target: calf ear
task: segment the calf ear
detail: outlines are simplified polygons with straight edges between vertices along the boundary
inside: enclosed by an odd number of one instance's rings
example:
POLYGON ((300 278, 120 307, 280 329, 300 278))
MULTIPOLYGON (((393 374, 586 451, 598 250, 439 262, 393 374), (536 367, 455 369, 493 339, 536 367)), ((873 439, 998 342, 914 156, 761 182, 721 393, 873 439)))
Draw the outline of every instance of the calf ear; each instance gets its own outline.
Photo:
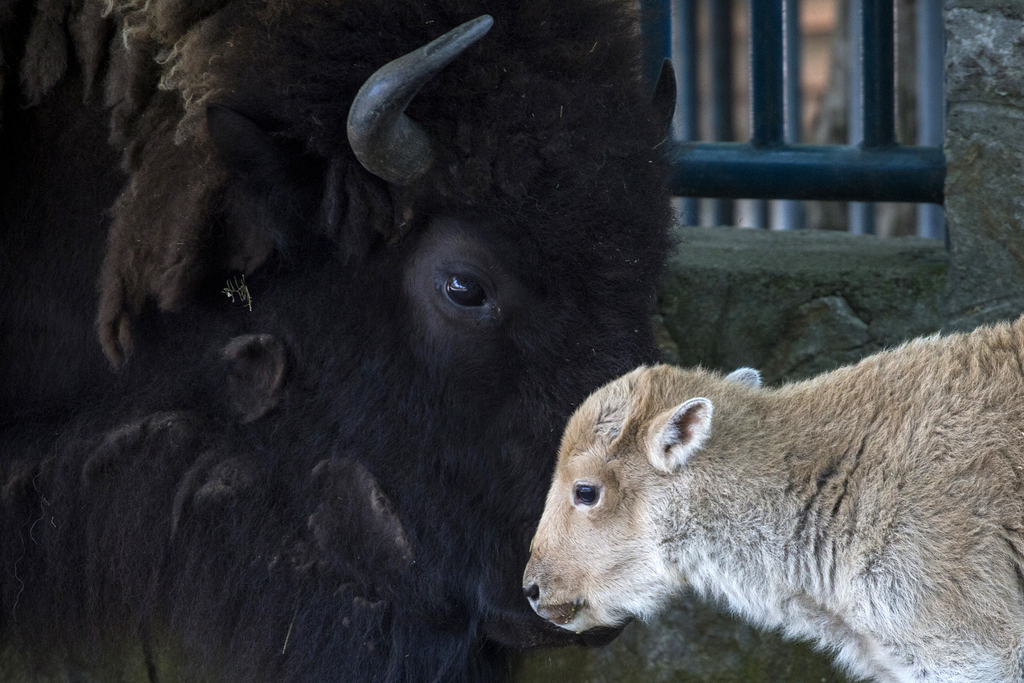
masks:
POLYGON ((681 470, 691 455, 701 447, 710 433, 713 405, 709 399, 700 397, 691 399, 659 416, 651 425, 653 433, 651 441, 650 458, 653 466, 660 471, 671 474, 681 470))
POLYGON ((733 371, 727 375, 725 379, 751 388, 760 388, 762 385, 762 380, 759 372, 755 369, 747 367, 743 367, 733 371))

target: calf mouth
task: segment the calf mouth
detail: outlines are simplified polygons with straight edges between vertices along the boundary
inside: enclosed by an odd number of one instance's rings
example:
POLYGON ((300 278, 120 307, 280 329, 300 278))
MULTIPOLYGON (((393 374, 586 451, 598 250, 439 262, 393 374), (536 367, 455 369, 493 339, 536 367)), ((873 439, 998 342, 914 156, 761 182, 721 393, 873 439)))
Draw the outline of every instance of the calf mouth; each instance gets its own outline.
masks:
POLYGON ((584 606, 582 600, 554 605, 537 605, 535 608, 537 613, 542 617, 561 627, 566 628, 573 621, 577 614, 584 606))

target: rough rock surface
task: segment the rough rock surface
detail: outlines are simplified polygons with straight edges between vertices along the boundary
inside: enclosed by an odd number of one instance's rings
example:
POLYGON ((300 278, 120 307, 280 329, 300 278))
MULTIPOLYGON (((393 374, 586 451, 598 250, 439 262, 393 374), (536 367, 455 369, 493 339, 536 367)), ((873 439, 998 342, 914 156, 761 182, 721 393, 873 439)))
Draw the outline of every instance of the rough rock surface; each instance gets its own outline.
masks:
POLYGON ((950 231, 954 251, 973 249, 970 259, 1001 260, 1000 252, 1005 250, 1024 270, 1024 135, 1024 3, 1019 0, 947 0, 945 13, 947 38, 946 63, 947 126, 945 150, 947 160, 946 205, 951 224, 958 222, 950 231), (987 242, 982 249, 971 237, 978 237, 987 242))
POLYGON ((885 240, 834 232, 799 232, 773 233, 732 228, 678 228, 679 248, 671 260, 660 298, 660 311, 669 334, 677 345, 681 365, 701 365, 728 370, 747 365, 761 369, 768 383, 803 378, 848 363, 902 340, 939 329, 945 320, 950 264, 949 256, 941 242, 912 237, 885 240))

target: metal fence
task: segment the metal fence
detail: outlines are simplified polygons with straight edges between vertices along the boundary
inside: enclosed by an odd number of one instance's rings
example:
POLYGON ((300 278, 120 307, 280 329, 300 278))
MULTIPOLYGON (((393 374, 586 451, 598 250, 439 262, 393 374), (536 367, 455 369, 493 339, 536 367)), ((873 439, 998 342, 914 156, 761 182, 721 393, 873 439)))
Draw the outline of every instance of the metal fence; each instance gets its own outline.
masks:
MULTIPOLYGON (((674 167, 672 189, 682 200, 682 220, 689 225, 700 223, 698 198, 726 198, 848 201, 851 232, 874 233, 872 202, 919 202, 917 233, 938 239, 944 234, 942 209, 945 162, 941 147, 943 131, 943 58, 944 38, 940 0, 917 0, 917 146, 898 145, 895 132, 894 0, 849 0, 850 73, 849 145, 813 145, 800 143, 800 61, 799 0, 749 0, 750 51, 751 141, 732 143, 732 0, 705 0, 709 26, 706 45, 698 45, 697 0, 642 0, 646 69, 653 82, 664 58, 672 57, 676 68, 679 99, 674 138, 668 151, 674 167), (709 66, 711 132, 716 142, 698 142, 698 50, 704 50, 709 66)), ((779 202, 774 228, 791 229, 802 227, 801 202, 779 202)), ((733 223, 729 202, 716 202, 711 219, 716 225, 733 223)), ((767 227, 767 206, 761 203, 762 216, 754 223, 767 227)))

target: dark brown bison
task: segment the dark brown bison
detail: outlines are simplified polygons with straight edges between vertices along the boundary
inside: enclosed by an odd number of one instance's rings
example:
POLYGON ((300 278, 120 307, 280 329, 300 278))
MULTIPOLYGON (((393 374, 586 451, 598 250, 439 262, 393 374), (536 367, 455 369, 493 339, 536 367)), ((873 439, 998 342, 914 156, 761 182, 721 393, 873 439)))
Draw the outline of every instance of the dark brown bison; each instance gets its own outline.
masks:
POLYGON ((575 405, 600 384, 656 355, 648 323, 670 222, 665 165, 659 153, 673 105, 670 74, 653 91, 639 82, 636 4, 628 1, 159 0, 0 0, 3 102, 0 142, 0 525, 2 667, 7 673, 124 675, 135 661, 152 679, 458 681, 507 677, 511 649, 577 641, 532 613, 518 586, 564 424, 575 405))

